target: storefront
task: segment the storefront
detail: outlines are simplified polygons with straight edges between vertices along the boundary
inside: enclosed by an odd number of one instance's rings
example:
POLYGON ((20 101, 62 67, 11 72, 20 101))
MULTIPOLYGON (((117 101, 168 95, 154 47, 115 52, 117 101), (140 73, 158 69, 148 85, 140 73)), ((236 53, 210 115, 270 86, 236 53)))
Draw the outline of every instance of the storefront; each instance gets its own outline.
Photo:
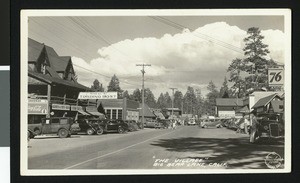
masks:
POLYGON ((129 120, 133 120, 138 121, 139 117, 139 113, 138 106, 139 108, 139 103, 135 101, 129 100, 125 98, 123 99, 99 99, 97 102, 99 107, 100 104, 103 109, 104 109, 106 116, 109 119, 116 119, 129 120))

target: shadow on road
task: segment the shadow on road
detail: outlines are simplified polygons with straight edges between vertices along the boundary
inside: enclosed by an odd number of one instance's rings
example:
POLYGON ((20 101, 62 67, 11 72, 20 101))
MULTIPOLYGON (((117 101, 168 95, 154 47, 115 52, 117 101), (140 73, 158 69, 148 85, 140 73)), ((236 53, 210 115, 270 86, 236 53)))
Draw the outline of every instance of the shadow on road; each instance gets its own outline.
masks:
POLYGON ((274 152, 278 153, 282 157, 284 157, 284 148, 283 141, 271 142, 266 142, 258 144, 250 144, 248 137, 238 138, 230 138, 226 139, 216 138, 208 138, 186 137, 182 138, 170 139, 159 139, 150 145, 162 147, 169 151, 181 152, 189 156, 179 158, 185 159, 188 158, 193 159, 197 158, 202 159, 207 159, 206 162, 209 163, 221 163, 228 162, 228 168, 249 168, 262 169, 268 168, 265 163, 264 159, 269 153, 274 152))

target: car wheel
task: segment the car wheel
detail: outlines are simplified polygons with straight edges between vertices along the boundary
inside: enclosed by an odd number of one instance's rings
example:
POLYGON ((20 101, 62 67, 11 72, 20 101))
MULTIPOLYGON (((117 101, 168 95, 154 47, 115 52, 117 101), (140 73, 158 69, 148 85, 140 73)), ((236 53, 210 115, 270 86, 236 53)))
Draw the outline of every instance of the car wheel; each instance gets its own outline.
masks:
POLYGON ((125 131, 123 127, 119 127, 118 129, 118 133, 124 133, 125 131))
POLYGON ((93 135, 94 134, 94 130, 92 128, 88 128, 86 131, 87 134, 89 135, 93 135))
POLYGON ((104 131, 102 127, 98 127, 100 128, 96 131, 97 135, 99 135, 103 134, 104 131))
POLYGON ((58 136, 61 138, 65 138, 68 137, 69 133, 68 130, 64 129, 60 129, 58 132, 58 136))
POLYGON ((131 132, 134 131, 134 130, 131 126, 128 130, 131 132))
POLYGON ((35 130, 34 128, 34 133, 36 134, 40 134, 40 129, 36 128, 35 130))

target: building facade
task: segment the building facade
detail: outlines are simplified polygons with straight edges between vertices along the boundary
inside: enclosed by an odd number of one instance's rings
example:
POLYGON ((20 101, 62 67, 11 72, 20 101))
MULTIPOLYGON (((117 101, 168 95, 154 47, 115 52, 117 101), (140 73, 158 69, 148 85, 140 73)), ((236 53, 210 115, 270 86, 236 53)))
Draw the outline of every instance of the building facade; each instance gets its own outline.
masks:
POLYGON ((71 57, 67 56, 59 56, 53 48, 29 38, 28 41, 28 123, 41 123, 41 118, 48 117, 60 117, 65 116, 72 117, 76 117, 78 111, 84 111, 87 106, 91 108, 96 108, 96 104, 89 103, 88 101, 82 101, 77 99, 79 92, 90 91, 90 88, 80 84, 77 81, 71 57))
POLYGON ((138 121, 139 119, 139 112, 138 107, 139 109, 139 103, 135 101, 129 100, 125 98, 121 99, 108 99, 98 100, 97 102, 99 107, 99 104, 104 110, 107 118, 110 119, 116 119, 129 120, 133 120, 138 121))

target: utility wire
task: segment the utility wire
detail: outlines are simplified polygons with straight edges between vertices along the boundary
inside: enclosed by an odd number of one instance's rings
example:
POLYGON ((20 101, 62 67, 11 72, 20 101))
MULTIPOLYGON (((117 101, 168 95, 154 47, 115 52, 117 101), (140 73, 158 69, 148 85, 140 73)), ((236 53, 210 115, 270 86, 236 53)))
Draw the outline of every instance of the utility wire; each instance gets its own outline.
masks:
POLYGON ((162 23, 170 26, 174 28, 179 30, 186 29, 192 30, 191 34, 197 37, 205 40, 209 42, 212 42, 219 46, 221 46, 223 47, 239 53, 244 54, 241 50, 243 50, 240 48, 235 46, 220 40, 214 38, 210 36, 203 34, 204 33, 195 32, 195 30, 182 25, 175 22, 174 22, 162 17, 155 17, 149 16, 149 18, 153 19, 162 23))

